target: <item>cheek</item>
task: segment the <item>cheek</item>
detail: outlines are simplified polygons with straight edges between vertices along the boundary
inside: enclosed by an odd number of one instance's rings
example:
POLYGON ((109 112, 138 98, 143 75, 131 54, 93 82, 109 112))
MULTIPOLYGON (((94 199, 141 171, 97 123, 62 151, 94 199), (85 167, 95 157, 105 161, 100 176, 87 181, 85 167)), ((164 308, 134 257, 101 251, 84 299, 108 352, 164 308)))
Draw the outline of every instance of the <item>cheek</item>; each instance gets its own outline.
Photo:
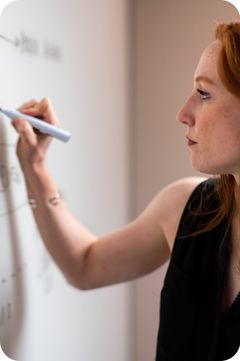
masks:
POLYGON ((207 143, 207 147, 214 148, 222 153, 227 152, 229 153, 239 151, 240 153, 240 120, 238 114, 232 112, 232 110, 228 108, 220 108, 215 111, 209 113, 208 118, 206 117, 204 122, 202 125, 202 132, 205 131, 205 136, 204 138, 207 143))
POLYGON ((240 108, 238 112, 234 111, 233 112, 234 108, 227 106, 218 106, 211 108, 206 108, 204 112, 202 112, 201 116, 201 120, 198 125, 199 126, 199 130, 209 132, 209 133, 218 135, 220 138, 224 137, 226 141, 227 134, 234 138, 240 137, 240 108))
POLYGON ((240 143, 240 109, 239 112, 236 112, 236 108, 232 107, 233 108, 227 107, 223 110, 221 121, 223 130, 225 134, 225 141, 232 141, 236 145, 240 143))
POLYGON ((191 154, 192 164, 194 168, 201 172, 211 174, 218 174, 231 173, 238 169, 239 169, 240 159, 240 117, 237 112, 237 107, 230 109, 230 107, 216 106, 209 106, 204 108, 196 115, 195 130, 194 136, 195 135, 199 145, 194 148, 191 154))

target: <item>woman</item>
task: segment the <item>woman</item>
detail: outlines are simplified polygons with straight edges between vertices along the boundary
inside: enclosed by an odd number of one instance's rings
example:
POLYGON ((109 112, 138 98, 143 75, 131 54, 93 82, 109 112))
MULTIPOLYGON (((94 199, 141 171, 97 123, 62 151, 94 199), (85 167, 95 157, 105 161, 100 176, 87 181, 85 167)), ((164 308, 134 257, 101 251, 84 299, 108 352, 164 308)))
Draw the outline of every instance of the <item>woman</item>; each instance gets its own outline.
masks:
MULTIPOLYGON (((194 168, 201 172, 220 176, 209 178, 192 177, 181 179, 164 188, 153 200, 138 218, 123 228, 99 239, 82 226, 69 211, 63 200, 59 197, 57 187, 49 175, 45 165, 45 155, 51 140, 48 136, 35 133, 29 124, 21 118, 12 123, 20 135, 17 147, 17 153, 25 177, 27 189, 34 216, 45 244, 54 259, 70 283, 79 289, 90 289, 131 280, 144 275, 158 268, 170 257, 170 261, 161 296, 160 323, 156 360, 185 360, 222 360, 232 357, 236 352, 240 343, 240 296, 237 296, 240 289, 239 175, 240 163, 240 23, 218 25, 216 32, 216 38, 204 51, 195 72, 193 92, 178 113, 178 120, 187 126, 187 138, 191 153, 191 161, 194 168)), ((23 113, 42 117, 52 124, 59 124, 49 99, 44 99, 39 102, 33 100, 23 105, 20 109, 23 113)))

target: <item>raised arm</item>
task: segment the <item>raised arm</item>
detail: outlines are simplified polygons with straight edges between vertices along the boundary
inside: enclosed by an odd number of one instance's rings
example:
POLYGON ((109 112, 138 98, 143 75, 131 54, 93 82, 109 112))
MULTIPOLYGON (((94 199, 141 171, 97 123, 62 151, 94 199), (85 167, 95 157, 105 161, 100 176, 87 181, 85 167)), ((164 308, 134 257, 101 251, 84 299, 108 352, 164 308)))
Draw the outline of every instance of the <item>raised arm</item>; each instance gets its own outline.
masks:
MULTIPOLYGON (((57 194, 58 190, 56 185, 49 175, 45 165, 45 155, 51 140, 49 136, 34 133, 31 127, 22 119, 18 119, 13 123, 20 135, 17 147, 17 153, 25 178, 28 196, 36 201, 36 206, 33 210, 33 214, 44 242, 49 252, 69 282, 74 286, 81 289, 91 289, 134 279, 149 273, 162 265, 169 258, 180 218, 186 202, 196 185, 204 179, 194 177, 180 180, 164 188, 153 200, 137 219, 120 229, 108 235, 98 238, 84 227, 71 213, 62 199, 55 205, 50 204, 49 200, 57 194)), ((32 101, 21 107, 21 111, 34 116, 40 116, 53 124, 58 124, 57 118, 48 99, 44 99, 40 102, 32 101)))

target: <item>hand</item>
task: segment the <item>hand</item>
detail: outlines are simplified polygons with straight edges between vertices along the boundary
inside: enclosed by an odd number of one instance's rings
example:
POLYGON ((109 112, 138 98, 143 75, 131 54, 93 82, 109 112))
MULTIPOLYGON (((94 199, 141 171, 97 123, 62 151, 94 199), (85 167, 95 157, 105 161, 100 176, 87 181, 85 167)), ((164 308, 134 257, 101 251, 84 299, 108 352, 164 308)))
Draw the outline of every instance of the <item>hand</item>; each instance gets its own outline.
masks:
MULTIPOLYGON (((12 124, 20 136, 19 137, 17 144, 16 152, 20 162, 22 168, 35 167, 44 163, 46 153, 49 146, 53 138, 34 129, 33 129, 31 125, 25 120, 21 118, 18 118, 11 122, 12 124)), ((59 126, 59 121, 55 113, 51 102, 48 98, 44 98, 39 102, 32 100, 28 102, 23 104, 18 110, 23 113, 42 119, 53 125, 59 126)))

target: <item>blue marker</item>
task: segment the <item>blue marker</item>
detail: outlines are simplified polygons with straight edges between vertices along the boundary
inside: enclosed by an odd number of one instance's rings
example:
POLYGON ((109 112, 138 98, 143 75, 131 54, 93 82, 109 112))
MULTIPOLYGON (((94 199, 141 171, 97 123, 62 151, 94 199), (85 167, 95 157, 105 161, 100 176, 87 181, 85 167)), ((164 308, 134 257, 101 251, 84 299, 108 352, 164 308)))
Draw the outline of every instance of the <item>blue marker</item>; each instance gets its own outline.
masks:
POLYGON ((15 110, 9 110, 1 108, 0 107, 0 112, 1 112, 13 120, 14 120, 19 117, 24 119, 28 121, 32 126, 33 127, 37 129, 42 133, 49 135, 58 139, 62 141, 66 142, 70 139, 71 135, 69 132, 56 126, 52 125, 47 122, 31 116, 25 114, 15 110))

